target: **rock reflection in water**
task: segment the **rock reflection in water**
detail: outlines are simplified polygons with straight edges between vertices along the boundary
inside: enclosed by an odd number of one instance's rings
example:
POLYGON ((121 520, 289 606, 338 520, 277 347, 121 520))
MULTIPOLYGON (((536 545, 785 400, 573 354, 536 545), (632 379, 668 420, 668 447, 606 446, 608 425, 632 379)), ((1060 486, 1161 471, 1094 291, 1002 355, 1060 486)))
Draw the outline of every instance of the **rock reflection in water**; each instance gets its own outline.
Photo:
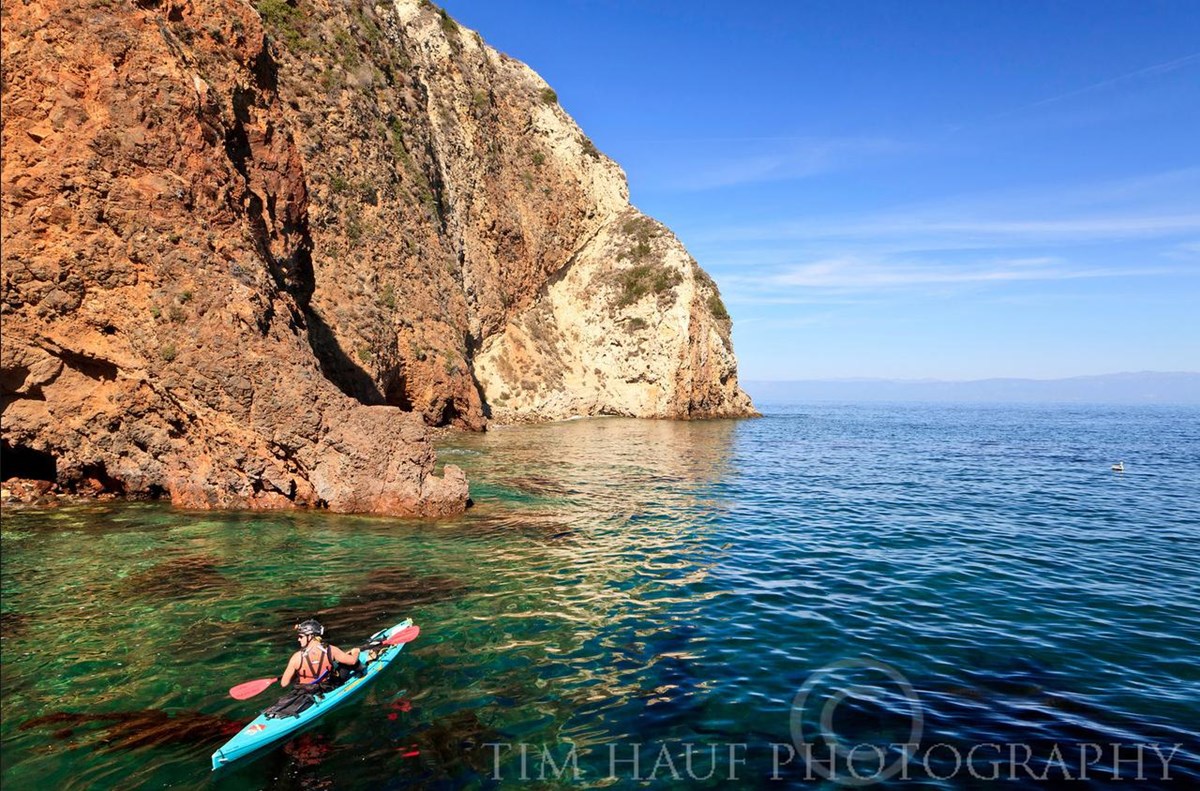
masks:
MULTIPOLYGON (((711 675, 694 666, 692 615, 698 604, 719 593, 709 589, 709 571, 722 552, 710 539, 711 527, 725 513, 720 484, 729 476, 739 424, 735 420, 682 423, 602 418, 545 426, 503 427, 486 434, 453 437, 449 445, 481 451, 457 458, 477 486, 477 508, 456 524, 481 525, 537 542, 537 549, 519 554, 509 546, 495 562, 511 557, 516 575, 550 576, 557 583, 551 592, 528 596, 519 586, 480 592, 493 616, 485 630, 448 634, 446 643, 426 645, 420 655, 427 661, 454 660, 444 649, 453 645, 485 657, 503 656, 509 666, 537 665, 542 675, 574 678, 560 689, 561 701, 544 707, 545 715, 562 721, 560 733, 586 744, 598 735, 597 722, 615 718, 663 728, 677 727, 696 717, 709 691, 711 675), (521 495, 500 504, 489 502, 489 493, 502 498, 515 489, 521 495), (646 630, 647 621, 674 626, 646 630)), ((528 688, 517 699, 538 699, 543 692, 528 688)), ((484 687, 493 691, 502 680, 493 676, 484 687)))
MULTIPOLYGON (((701 421, 682 425, 671 421, 642 421, 619 418, 597 418, 550 425, 502 427, 481 435, 457 435, 445 444, 448 450, 466 448, 482 451, 478 456, 466 455, 459 462, 478 480, 546 497, 570 499, 570 506, 600 508, 615 506, 618 514, 633 506, 660 504, 663 497, 685 499, 702 493, 697 490, 721 479, 728 467, 738 422, 727 420, 701 421)), ((486 499, 478 496, 478 505, 486 506, 486 499)))

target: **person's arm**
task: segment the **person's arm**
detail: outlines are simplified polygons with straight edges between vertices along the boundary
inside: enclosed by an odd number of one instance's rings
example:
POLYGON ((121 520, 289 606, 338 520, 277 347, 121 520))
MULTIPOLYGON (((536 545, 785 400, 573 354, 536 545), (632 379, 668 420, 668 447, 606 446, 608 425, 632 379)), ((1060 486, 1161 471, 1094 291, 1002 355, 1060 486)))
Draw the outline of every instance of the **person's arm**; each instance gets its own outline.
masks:
POLYGON ((280 680, 281 687, 285 687, 289 686, 293 676, 299 667, 300 661, 300 652, 296 652, 291 658, 280 680))
POLYGON ((342 651, 340 648, 330 645, 330 652, 333 658, 339 663, 351 665, 357 664, 360 648, 353 648, 350 652, 342 651))

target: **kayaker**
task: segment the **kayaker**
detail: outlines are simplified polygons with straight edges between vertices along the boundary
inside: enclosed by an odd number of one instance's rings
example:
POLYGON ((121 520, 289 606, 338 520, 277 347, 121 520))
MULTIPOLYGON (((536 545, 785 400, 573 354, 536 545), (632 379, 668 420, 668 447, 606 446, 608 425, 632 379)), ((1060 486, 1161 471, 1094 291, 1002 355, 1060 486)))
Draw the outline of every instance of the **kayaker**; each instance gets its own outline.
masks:
POLYGON ((351 668, 357 665, 360 652, 359 647, 346 652, 333 645, 326 644, 323 640, 324 627, 317 620, 309 619, 295 626, 301 648, 291 658, 280 680, 280 686, 285 687, 289 686, 294 676, 298 676, 298 683, 305 687, 314 687, 329 679, 334 668, 333 661, 351 668))

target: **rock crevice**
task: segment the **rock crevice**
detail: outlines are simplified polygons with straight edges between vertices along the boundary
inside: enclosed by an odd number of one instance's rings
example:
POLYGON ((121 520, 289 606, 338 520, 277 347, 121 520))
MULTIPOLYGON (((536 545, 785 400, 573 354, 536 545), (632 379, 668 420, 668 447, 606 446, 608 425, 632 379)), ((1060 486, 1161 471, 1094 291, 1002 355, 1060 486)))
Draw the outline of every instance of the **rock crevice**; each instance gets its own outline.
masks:
POLYGON ((714 285, 667 230, 630 207, 624 174, 572 122, 542 79, 427 3, 314 0, 172 0, 127 4, 98 0, 30 0, 5 6, 3 17, 2 321, 0 380, 5 477, 52 478, 59 490, 169 498, 181 506, 208 508, 314 508, 406 514, 444 514, 466 507, 467 481, 451 465, 438 477, 427 425, 482 429, 489 420, 540 420, 595 413, 663 417, 736 416, 754 412, 738 385, 727 318, 714 285))

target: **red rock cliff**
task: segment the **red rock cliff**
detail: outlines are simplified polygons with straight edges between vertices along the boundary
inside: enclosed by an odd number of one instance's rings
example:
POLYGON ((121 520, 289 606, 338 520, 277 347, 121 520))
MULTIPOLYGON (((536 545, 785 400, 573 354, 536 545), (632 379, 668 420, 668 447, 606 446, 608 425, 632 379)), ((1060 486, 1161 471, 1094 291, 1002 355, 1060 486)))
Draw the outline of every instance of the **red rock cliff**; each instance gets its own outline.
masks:
POLYGON ((14 0, 3 5, 2 370, 4 473, 56 478, 68 490, 168 496, 185 506, 269 508, 322 505, 338 511, 448 514, 466 505, 466 479, 452 466, 439 478, 425 424, 482 428, 488 416, 516 419, 606 413, 683 417, 753 413, 737 382, 728 324, 715 287, 665 230, 650 234, 629 205, 623 174, 580 133, 540 79, 428 4, 266 0, 118 1, 14 0), (615 329, 599 338, 576 331, 599 321, 615 329))

